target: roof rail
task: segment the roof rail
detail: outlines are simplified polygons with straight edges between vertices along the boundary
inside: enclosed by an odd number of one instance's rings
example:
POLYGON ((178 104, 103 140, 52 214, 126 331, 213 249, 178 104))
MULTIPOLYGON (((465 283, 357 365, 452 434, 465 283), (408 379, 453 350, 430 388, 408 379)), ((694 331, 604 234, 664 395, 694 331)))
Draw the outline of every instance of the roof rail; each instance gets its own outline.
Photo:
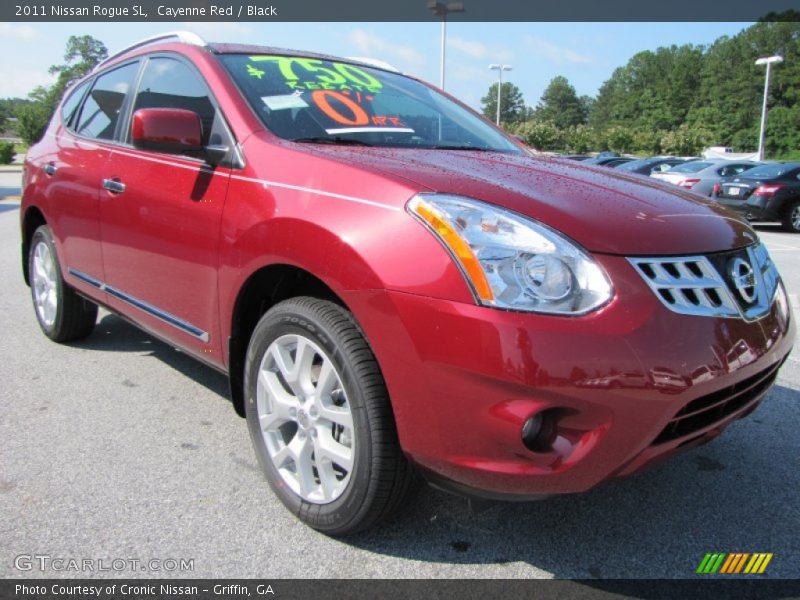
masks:
POLYGON ((108 57, 96 65, 94 69, 95 71, 108 62, 134 49, 154 43, 173 39, 179 42, 201 47, 205 47, 207 45, 205 41, 202 37, 195 33, 187 31, 173 31, 148 37, 139 41, 108 57))

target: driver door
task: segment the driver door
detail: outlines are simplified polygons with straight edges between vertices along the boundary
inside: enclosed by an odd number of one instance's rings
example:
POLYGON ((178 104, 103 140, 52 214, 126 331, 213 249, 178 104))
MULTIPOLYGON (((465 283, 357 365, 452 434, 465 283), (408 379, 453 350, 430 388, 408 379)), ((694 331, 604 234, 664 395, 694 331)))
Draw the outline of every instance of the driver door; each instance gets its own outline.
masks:
MULTIPOLYGON (((200 158, 141 150, 125 143, 113 151, 105 169, 100 204, 103 258, 109 304, 161 337, 169 340, 207 362, 221 364, 222 347, 218 314, 217 277, 220 222, 230 176, 230 168, 211 166, 200 158)), ((158 55, 147 58, 132 104, 131 114, 142 108, 178 108, 191 110, 200 115, 204 144, 232 144, 218 108, 199 72, 189 63, 172 56, 158 55)), ((124 142, 130 142, 129 128, 124 142)))

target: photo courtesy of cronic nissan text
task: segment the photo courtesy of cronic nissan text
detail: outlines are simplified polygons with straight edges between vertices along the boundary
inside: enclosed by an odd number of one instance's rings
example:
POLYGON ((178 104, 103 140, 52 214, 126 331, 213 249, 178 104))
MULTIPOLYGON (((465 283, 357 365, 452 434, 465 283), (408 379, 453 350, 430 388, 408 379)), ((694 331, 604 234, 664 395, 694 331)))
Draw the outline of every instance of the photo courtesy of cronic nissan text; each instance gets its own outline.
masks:
POLYGON ((794 350, 800 306, 800 8, 790 0, 645 3, 581 0, 549 3, 490 0, 270 0, 17 0, 0 6, 0 525, 0 600, 455 598, 552 599, 800 599, 800 354, 794 350))

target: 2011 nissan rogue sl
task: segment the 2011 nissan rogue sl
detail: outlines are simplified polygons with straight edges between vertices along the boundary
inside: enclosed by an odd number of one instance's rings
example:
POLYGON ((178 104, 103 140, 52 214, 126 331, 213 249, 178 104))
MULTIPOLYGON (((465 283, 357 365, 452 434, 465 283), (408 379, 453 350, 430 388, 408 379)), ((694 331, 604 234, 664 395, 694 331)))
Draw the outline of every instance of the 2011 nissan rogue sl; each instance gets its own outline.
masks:
POLYGON ((32 146, 25 161, 21 214, 23 267, 41 330, 56 343, 89 336, 101 305, 229 376, 233 404, 247 419, 257 457, 276 496, 305 523, 334 536, 370 527, 402 505, 422 477, 442 488, 488 498, 521 499, 583 491, 711 439, 760 405, 792 347, 795 329, 779 273, 753 229, 725 209, 679 189, 624 173, 531 154, 513 139, 443 91, 379 63, 253 46, 207 44, 195 36, 181 33, 150 38, 110 58, 70 89, 40 142, 32 146))

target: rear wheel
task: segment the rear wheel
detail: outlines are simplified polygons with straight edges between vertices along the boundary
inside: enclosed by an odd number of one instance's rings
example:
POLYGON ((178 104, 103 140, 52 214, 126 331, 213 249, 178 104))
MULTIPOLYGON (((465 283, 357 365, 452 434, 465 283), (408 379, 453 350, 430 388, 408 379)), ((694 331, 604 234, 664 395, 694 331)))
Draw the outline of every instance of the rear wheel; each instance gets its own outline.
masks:
POLYGON ((350 313, 332 302, 311 298, 297 298, 279 303, 267 312, 256 327, 248 348, 245 369, 246 410, 249 429, 258 459, 273 490, 288 509, 310 526, 331 535, 343 535, 366 529, 392 514, 414 489, 415 475, 400 448, 387 391, 376 360, 350 313))
POLYGON ((96 305, 81 297, 64 281, 60 269, 52 234, 48 226, 42 225, 34 233, 31 240, 28 261, 30 287, 36 316, 42 331, 53 341, 62 343, 83 338, 91 334, 96 322, 98 309, 96 305))
POLYGON ((783 230, 794 233, 800 233, 800 200, 796 200, 791 202, 785 211, 782 222, 783 230))

